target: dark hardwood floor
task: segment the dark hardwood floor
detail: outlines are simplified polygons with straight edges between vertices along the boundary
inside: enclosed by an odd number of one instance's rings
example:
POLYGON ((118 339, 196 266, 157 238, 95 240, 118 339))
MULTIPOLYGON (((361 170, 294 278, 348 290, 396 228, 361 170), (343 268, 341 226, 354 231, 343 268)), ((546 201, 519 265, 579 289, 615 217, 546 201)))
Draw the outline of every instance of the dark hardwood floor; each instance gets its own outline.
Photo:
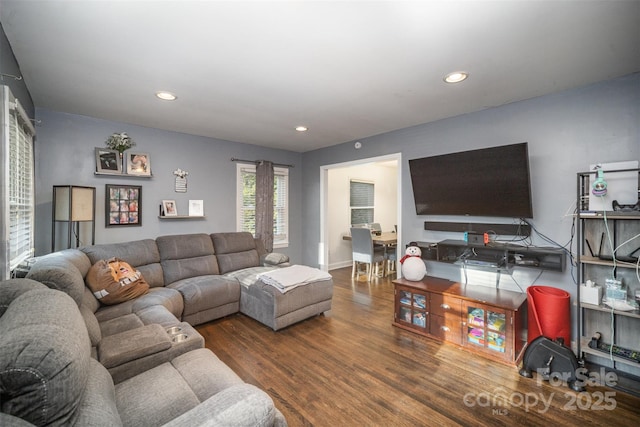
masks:
POLYGON ((371 283, 351 280, 351 268, 333 270, 335 290, 331 311, 276 332, 246 316, 238 314, 197 327, 205 338, 207 346, 242 378, 266 391, 286 417, 290 426, 446 426, 579 425, 640 426, 640 398, 604 386, 590 385, 585 392, 579 394, 563 386, 520 377, 517 367, 500 364, 469 353, 455 346, 441 343, 392 326, 393 308, 393 287, 390 278, 376 278, 371 283))

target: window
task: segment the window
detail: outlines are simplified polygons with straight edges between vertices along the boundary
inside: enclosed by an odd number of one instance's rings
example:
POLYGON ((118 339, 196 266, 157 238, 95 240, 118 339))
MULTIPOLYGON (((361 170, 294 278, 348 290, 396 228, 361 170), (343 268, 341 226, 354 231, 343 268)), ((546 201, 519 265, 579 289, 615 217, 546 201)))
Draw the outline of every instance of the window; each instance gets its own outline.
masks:
POLYGON ((351 180, 350 183, 350 222, 352 225, 359 224, 368 224, 374 222, 374 184, 370 182, 351 180))
MULTIPOLYGON (((256 169, 255 165, 237 164, 237 230, 251 232, 255 237, 255 202, 256 180, 256 169)), ((288 246, 288 168, 274 168, 274 243, 274 247, 282 248, 288 246)))
POLYGON ((34 241, 33 234, 34 203, 33 170, 33 138, 35 131, 24 111, 17 101, 13 97, 7 87, 2 87, 3 129, 8 129, 8 133, 3 132, 2 141, 2 154, 0 158, 9 160, 3 163, 9 167, 3 173, 3 179, 7 184, 1 192, 6 195, 0 203, 4 215, 8 215, 8 227, 3 227, 3 234, 2 239, 8 241, 8 253, 3 254, 3 265, 1 266, 3 278, 7 277, 8 273, 33 254, 34 241))

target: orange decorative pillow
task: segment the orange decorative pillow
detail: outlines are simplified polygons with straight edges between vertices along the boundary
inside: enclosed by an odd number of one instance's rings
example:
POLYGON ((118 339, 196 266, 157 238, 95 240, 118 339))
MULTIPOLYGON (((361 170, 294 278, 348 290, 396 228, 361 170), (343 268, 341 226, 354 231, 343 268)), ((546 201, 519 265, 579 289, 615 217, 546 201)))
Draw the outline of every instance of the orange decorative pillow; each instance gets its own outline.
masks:
POLYGON ((87 275, 86 280, 89 287, 98 300, 103 303, 108 305, 120 303, 135 298, 144 294, 149 290, 149 286, 142 276, 141 273, 133 268, 127 263, 117 258, 112 258, 108 260, 101 260, 95 263, 90 269, 87 275))

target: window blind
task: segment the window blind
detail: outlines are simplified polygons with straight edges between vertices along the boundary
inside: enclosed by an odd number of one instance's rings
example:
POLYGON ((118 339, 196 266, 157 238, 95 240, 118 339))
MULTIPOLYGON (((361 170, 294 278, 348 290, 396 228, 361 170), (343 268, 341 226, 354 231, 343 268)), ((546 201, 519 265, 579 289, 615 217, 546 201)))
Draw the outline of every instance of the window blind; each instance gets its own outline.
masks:
POLYGON ((288 244, 288 170, 276 168, 274 171, 274 243, 284 244, 288 244))
POLYGON ((374 183, 355 180, 350 180, 350 207, 351 215, 350 222, 352 225, 357 224, 366 224, 374 222, 374 200, 375 188, 374 183))
POLYGON ((3 109, 8 112, 3 121, 6 125, 3 140, 3 157, 8 159, 8 169, 4 172, 7 185, 4 190, 6 198, 2 206, 3 215, 8 216, 8 225, 4 230, 4 237, 8 243, 7 248, 8 254, 4 255, 4 269, 10 271, 14 269, 22 262, 33 255, 34 245, 33 231, 34 215, 34 174, 33 139, 35 131, 24 111, 17 100, 12 97, 8 88, 3 87, 3 109))
MULTIPOLYGON (((237 230, 249 232, 255 236, 256 215, 255 206, 256 174, 256 170, 255 165, 238 164, 238 189, 237 230)), ((284 247, 288 245, 288 169, 284 168, 274 168, 274 246, 284 247)))

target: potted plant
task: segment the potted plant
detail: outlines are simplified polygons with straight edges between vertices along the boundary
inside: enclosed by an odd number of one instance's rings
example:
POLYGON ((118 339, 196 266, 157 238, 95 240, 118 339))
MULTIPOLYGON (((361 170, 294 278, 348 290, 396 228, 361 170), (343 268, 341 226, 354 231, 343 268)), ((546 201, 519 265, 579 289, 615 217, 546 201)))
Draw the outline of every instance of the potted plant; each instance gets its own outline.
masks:
MULTIPOLYGON (((119 153, 121 163, 124 163, 124 157, 123 155, 124 151, 125 151, 136 145, 132 138, 125 132, 120 133, 113 133, 106 141, 106 145, 109 149, 118 151, 119 153)), ((124 171, 124 164, 123 165, 123 169, 124 171)))

